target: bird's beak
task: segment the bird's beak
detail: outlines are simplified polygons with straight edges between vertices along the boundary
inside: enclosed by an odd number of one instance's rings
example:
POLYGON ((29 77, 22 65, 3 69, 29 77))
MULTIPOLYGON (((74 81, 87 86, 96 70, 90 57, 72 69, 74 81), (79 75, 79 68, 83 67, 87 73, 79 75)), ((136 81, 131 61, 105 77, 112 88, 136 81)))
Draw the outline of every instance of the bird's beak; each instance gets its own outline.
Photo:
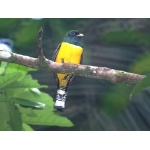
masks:
POLYGON ((79 37, 83 37, 84 35, 80 33, 81 34, 76 35, 79 37))

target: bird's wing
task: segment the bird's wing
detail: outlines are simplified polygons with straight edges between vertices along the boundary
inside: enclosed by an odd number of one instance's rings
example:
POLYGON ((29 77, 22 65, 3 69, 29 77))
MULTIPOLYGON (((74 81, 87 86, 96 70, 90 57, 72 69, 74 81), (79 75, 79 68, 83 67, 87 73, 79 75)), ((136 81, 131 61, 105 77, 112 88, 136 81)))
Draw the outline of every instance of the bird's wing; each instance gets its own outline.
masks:
MULTIPOLYGON (((61 46, 61 44, 59 44, 56 49, 52 57, 52 61, 55 61, 58 53, 61 46)), ((55 78, 57 82, 58 80, 58 79, 55 72, 54 74, 53 72, 53 74, 55 78)))
POLYGON ((59 44, 56 49, 52 57, 52 61, 55 61, 60 48, 61 44, 59 44))

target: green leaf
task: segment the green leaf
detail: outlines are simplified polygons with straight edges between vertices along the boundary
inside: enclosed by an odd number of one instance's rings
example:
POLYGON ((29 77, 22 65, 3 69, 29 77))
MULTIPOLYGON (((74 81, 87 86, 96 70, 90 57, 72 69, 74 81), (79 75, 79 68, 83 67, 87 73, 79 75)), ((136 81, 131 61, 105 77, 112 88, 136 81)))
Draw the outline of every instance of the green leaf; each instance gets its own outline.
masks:
MULTIPOLYGON (((48 125, 53 126, 51 125, 60 126, 69 127, 73 125, 71 121, 65 117, 63 117, 58 114, 54 112, 53 111, 53 107, 54 103, 51 97, 47 94, 43 92, 42 91, 40 95, 33 93, 30 89, 26 89, 22 91, 19 89, 15 92, 13 88, 12 90, 12 94, 13 92, 16 98, 17 96, 18 100, 21 99, 31 100, 32 101, 44 103, 46 106, 46 108, 42 110, 37 110, 29 108, 24 108, 20 106, 18 106, 19 109, 22 114, 22 118, 24 123, 38 125, 48 125)), ((9 97, 11 98, 11 93, 9 97)))
POLYGON ((8 88, 7 87, 14 84, 18 79, 19 77, 20 79, 21 75, 20 73, 15 74, 17 73, 13 74, 15 73, 10 73, 12 74, 2 75, 0 77, 0 89, 4 88, 8 88))
POLYGON ((28 125, 24 123, 22 125, 22 130, 25 131, 33 131, 33 129, 28 125))
POLYGON ((37 95, 40 95, 41 93, 39 89, 37 88, 30 88, 30 91, 37 95))
POLYGON ((11 128, 10 125, 8 123, 10 119, 8 108, 6 104, 6 102, 2 102, 3 100, 2 96, 0 94, 0 131, 8 131, 9 130, 10 132, 11 128))
POLYGON ((73 126, 72 122, 68 119, 67 118, 60 115, 55 112, 52 111, 52 107, 49 107, 49 106, 42 110, 32 110, 35 115, 35 116, 32 117, 28 115, 28 112, 25 112, 29 110, 25 108, 24 108, 20 106, 19 105, 19 109, 22 114, 22 118, 24 123, 34 125, 41 125, 54 126, 69 127, 73 126))
POLYGON ((46 88, 49 87, 45 85, 41 85, 37 82, 39 81, 31 78, 33 77, 31 75, 27 75, 25 76, 17 83, 16 84, 17 88, 19 86, 21 88, 46 88))
POLYGON ((114 85, 113 88, 104 95, 102 103, 103 103, 102 108, 106 113, 112 116, 117 114, 121 111, 129 104, 130 100, 130 96, 129 96, 131 92, 132 88, 133 87, 128 86, 125 84, 116 84, 118 85, 114 85))
POLYGON ((21 131, 22 129, 22 120, 21 115, 17 107, 17 105, 16 107, 14 103, 7 103, 8 105, 10 118, 10 122, 9 123, 12 129, 12 130, 17 131, 21 131))
POLYGON ((12 100, 16 103, 24 106, 29 107, 40 109, 46 108, 45 107, 46 105, 44 103, 32 101, 30 100, 18 98, 13 98, 12 100))
POLYGON ((20 130, 18 131, 22 130, 22 122, 20 113, 18 109, 14 104, 15 103, 11 103, 5 96, 1 95, 0 96, 0 130, 6 131, 7 130, 20 130))
POLYGON ((6 90, 6 94, 10 99, 13 98, 24 99, 36 102, 40 102, 46 104, 44 105, 48 105, 53 106, 54 102, 53 103, 52 97, 51 97, 47 94, 43 92, 40 92, 40 94, 36 94, 33 92, 28 88, 24 89, 18 89, 20 88, 16 89, 15 88, 13 89, 6 90))
POLYGON ((26 74, 28 68, 18 65, 19 66, 13 65, 9 65, 6 72, 5 71, 5 76, 0 76, 3 78, 0 78, 0 82, 2 85, 2 89, 5 93, 7 97, 7 107, 10 108, 6 110, 10 113, 8 115, 10 118, 8 122, 4 124, 5 128, 12 130, 20 130, 24 129, 25 130, 22 126, 22 121, 26 124, 43 125, 47 125, 54 126, 52 125, 58 126, 62 126, 69 127, 73 125, 71 121, 65 117, 62 116, 53 111, 53 107, 54 103, 52 99, 49 95, 42 92, 40 92, 38 88, 43 88, 48 86, 42 85, 40 85, 37 80, 33 80, 31 75, 26 74), (30 108, 36 108, 44 108, 46 105, 46 108, 41 110, 38 109, 34 110, 30 108), (17 104, 21 104, 17 105, 17 109, 13 102, 17 104), (20 106, 20 105, 25 106, 29 108, 25 108, 20 106))
POLYGON ((27 74, 29 70, 30 71, 35 71, 35 69, 27 67, 22 65, 11 63, 10 62, 7 66, 5 74, 12 73, 17 73, 15 72, 19 73, 18 72, 23 74, 27 74))
POLYGON ((144 90, 148 89, 150 86, 150 75, 146 75, 148 76, 146 77, 142 80, 137 83, 133 89, 130 96, 131 99, 136 95, 143 91, 144 90))
MULTIPOLYGON (((12 83, 14 84, 11 84, 7 85, 7 89, 10 88, 45 88, 48 86, 44 85, 40 85, 37 80, 32 79, 32 76, 30 75, 19 76, 20 74, 19 73, 15 74, 17 73, 12 73, 15 78, 15 79, 15 82, 12 83), (19 78, 20 76, 22 78, 19 78), (19 77, 17 77, 18 75, 19 77)), ((9 80, 10 80, 10 81, 7 81, 6 78, 5 80, 8 82, 12 81, 11 80, 13 80, 14 81, 14 80, 14 79, 11 79, 11 77, 10 76, 8 80, 9 80)), ((4 78, 9 75, 10 74, 8 74, 4 76, 4 78)))
MULTIPOLYGON (((42 91, 40 95, 37 95, 35 94, 29 90, 26 90, 24 94, 25 94, 26 98, 26 99, 31 100, 40 101, 42 103, 46 104, 46 108, 41 110, 34 109, 34 110, 30 108, 24 108, 20 106, 18 106, 20 111, 22 114, 23 122, 28 124, 39 125, 47 125, 51 126, 55 125, 56 126, 60 126, 69 127, 73 125, 71 121, 65 117, 64 117, 60 115, 55 112, 53 112, 53 107, 54 103, 51 97, 47 94, 43 92, 42 91)), ((20 96, 22 95, 17 95, 20 96)))
POLYGON ((7 62, 0 62, 0 75, 4 74, 5 71, 8 64, 7 62))

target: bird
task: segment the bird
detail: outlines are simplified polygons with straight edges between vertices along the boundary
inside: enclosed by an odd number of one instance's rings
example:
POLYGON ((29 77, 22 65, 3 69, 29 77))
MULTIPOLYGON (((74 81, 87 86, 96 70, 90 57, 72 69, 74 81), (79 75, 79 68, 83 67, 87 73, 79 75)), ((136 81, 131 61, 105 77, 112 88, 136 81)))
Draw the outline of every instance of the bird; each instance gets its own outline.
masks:
MULTIPOLYGON (((72 30, 68 32, 67 32, 64 37, 62 42, 59 44, 54 53, 52 59, 55 62, 64 63, 81 64, 83 59, 83 45, 84 47, 83 41, 83 37, 84 35, 77 30, 72 30)), ((57 83, 57 89, 56 96, 54 100, 55 101, 54 108, 56 110, 60 111, 64 111, 65 107, 65 104, 67 96, 67 92, 69 84, 76 79, 77 76, 68 74, 56 73, 54 73, 57 83)))

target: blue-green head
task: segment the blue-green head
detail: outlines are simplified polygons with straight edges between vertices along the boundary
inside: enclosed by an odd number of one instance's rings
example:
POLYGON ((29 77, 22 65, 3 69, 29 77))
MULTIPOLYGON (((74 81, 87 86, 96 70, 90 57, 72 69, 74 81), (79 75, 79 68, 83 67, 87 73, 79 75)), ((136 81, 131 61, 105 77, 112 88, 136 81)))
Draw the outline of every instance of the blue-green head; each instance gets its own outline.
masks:
POLYGON ((77 46, 79 46, 83 48, 83 36, 85 36, 81 33, 80 33, 76 30, 71 30, 73 31, 69 31, 65 36, 63 40, 63 42, 65 42, 76 45, 77 46))

